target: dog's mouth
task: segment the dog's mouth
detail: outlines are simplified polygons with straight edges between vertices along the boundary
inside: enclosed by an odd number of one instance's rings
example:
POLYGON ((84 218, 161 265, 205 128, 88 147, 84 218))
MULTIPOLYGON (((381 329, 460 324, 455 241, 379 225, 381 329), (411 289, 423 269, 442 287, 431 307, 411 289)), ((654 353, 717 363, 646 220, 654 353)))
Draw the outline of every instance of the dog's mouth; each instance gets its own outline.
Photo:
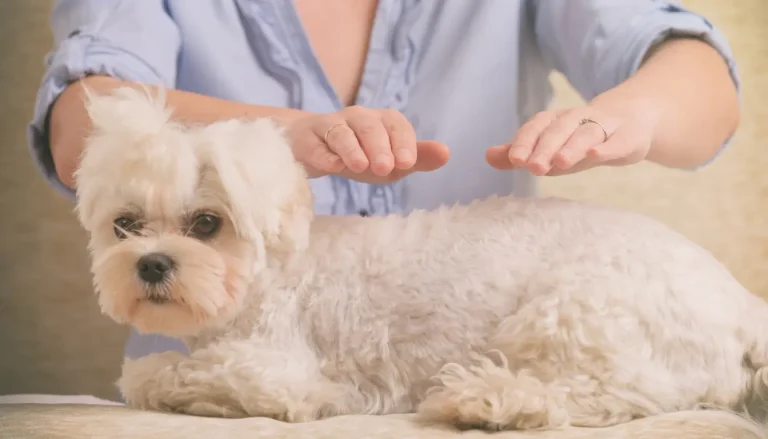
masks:
POLYGON ((169 303, 171 301, 169 298, 160 296, 158 295, 148 295, 146 299, 149 302, 153 304, 160 305, 169 303))
POLYGON ((158 305, 162 305, 174 302, 165 288, 151 287, 146 287, 144 293, 146 295, 138 300, 144 300, 152 304, 158 305))

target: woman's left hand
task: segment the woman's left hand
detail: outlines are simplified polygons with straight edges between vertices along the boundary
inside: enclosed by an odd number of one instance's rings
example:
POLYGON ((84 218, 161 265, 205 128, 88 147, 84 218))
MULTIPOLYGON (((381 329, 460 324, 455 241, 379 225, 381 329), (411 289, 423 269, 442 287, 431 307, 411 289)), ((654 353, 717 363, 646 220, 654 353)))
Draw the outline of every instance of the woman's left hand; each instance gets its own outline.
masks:
POLYGON ((569 109, 545 111, 537 114, 520 128, 512 141, 507 144, 491 147, 486 154, 487 162, 496 169, 506 170, 526 168, 536 176, 569 174, 598 166, 623 166, 636 163, 645 159, 650 149, 656 124, 655 113, 649 104, 640 102, 624 102, 620 109, 613 105, 609 108, 597 102, 569 109))

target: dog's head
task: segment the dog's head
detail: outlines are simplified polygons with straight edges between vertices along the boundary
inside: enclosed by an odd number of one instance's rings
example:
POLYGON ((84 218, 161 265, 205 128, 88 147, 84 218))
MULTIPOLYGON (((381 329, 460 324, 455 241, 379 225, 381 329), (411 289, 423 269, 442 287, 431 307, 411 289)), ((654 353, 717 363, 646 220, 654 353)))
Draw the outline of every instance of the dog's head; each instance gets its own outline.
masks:
POLYGON ((193 335, 208 327, 225 323, 237 314, 251 283, 261 270, 301 250, 306 246, 312 214, 312 197, 303 169, 295 160, 281 129, 269 119, 250 121, 233 120, 200 127, 185 126, 171 121, 162 91, 154 98, 149 92, 125 87, 105 96, 86 92, 86 105, 93 127, 76 175, 78 218, 90 237, 94 283, 102 311, 118 322, 131 324, 139 330, 175 336, 193 335))

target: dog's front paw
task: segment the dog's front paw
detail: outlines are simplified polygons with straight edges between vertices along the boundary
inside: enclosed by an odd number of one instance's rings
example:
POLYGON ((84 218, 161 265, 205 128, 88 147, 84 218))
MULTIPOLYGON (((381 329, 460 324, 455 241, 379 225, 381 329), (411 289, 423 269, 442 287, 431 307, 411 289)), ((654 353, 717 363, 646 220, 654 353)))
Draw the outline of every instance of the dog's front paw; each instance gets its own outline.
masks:
POLYGON ((418 408, 421 419, 430 422, 447 423, 463 429, 476 428, 491 430, 526 429, 548 429, 561 427, 568 423, 568 414, 565 408, 564 394, 558 389, 544 384, 533 376, 522 372, 514 373, 507 368, 505 359, 502 366, 496 365, 488 357, 478 360, 479 364, 466 368, 457 364, 448 364, 443 367, 436 377, 440 384, 430 389, 425 399, 418 408))
POLYGON ((166 378, 173 370, 176 364, 185 357, 179 352, 170 351, 161 353, 153 354, 133 360, 126 358, 123 363, 121 377, 117 380, 117 385, 124 399, 129 406, 139 409, 171 411, 162 404, 162 396, 173 389, 167 389, 168 385, 166 378))
POLYGON ((171 351, 146 356, 135 360, 125 359, 118 385, 124 399, 129 406, 139 409, 178 413, 199 416, 237 418, 248 416, 241 406, 233 402, 226 394, 211 393, 211 388, 216 389, 213 380, 209 383, 210 374, 196 362, 184 361, 189 359, 180 353, 171 351))

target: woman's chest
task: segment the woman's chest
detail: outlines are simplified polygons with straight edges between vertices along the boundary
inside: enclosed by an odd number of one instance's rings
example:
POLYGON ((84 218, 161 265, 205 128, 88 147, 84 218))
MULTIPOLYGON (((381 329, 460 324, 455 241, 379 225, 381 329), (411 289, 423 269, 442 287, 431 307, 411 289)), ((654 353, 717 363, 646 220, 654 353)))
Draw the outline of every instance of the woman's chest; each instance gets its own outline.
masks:
POLYGON ((294 4, 308 41, 323 71, 344 105, 352 105, 356 98, 369 48, 369 42, 377 7, 378 0, 324 0, 320 2, 316 0, 295 0, 294 4))
POLYGON ((174 16, 185 42, 181 52, 177 86, 182 89, 258 105, 297 108, 316 113, 331 113, 352 102, 371 108, 391 108, 401 111, 411 122, 419 138, 439 140, 450 146, 452 156, 447 166, 430 173, 415 173, 400 185, 376 187, 324 178, 313 180, 317 211, 326 214, 353 214, 361 210, 376 214, 470 201, 493 193, 529 193, 527 177, 521 186, 515 173, 493 172, 484 160, 485 148, 509 140, 522 119, 546 107, 548 96, 547 68, 536 55, 532 37, 521 29, 524 20, 519 1, 445 2, 434 0, 360 0, 350 7, 352 0, 274 2, 266 0, 235 0, 201 3, 210 9, 193 8, 177 0, 185 8, 174 16))

